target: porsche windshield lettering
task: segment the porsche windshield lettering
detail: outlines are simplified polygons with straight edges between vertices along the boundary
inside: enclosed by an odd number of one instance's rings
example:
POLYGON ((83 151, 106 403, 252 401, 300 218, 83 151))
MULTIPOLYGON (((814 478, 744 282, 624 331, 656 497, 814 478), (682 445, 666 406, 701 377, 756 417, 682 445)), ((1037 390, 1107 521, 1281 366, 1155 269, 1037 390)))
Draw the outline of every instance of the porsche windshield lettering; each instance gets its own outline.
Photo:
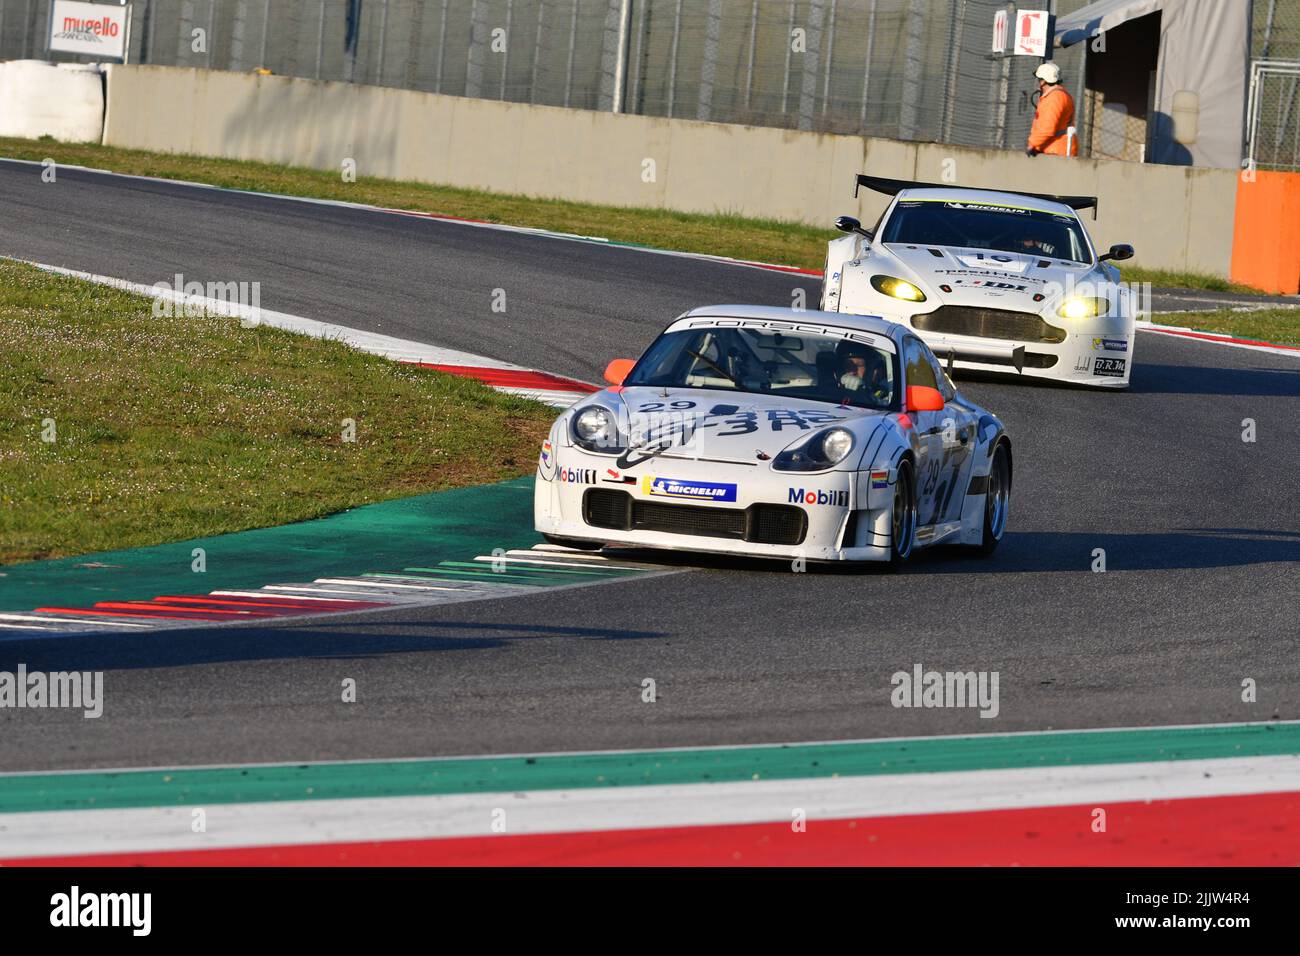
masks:
POLYGON ((881 242, 888 244, 908 244, 922 246, 944 246, 1048 257, 1079 263, 1091 263, 1089 248, 1078 223, 1055 214, 1031 209, 953 202, 899 201, 885 226, 881 242))
MULTIPOLYGON (((815 327, 789 326, 791 333, 775 328, 714 326, 665 333, 649 349, 623 383, 627 386, 722 390, 810 400, 878 410, 897 410, 899 399, 897 359, 886 339, 865 336, 851 337, 815 327)), ((784 417, 768 418, 774 431, 785 425, 806 428, 791 412, 781 412, 784 417)), ((751 419, 742 412, 735 423, 749 432, 751 419)))

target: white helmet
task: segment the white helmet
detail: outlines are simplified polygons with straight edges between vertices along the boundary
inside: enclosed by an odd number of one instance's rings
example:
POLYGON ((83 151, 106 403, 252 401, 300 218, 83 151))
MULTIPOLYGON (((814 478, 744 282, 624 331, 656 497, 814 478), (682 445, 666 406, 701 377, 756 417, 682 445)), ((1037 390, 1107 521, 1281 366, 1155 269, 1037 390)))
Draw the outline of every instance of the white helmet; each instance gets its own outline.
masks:
POLYGON ((1055 85, 1060 82, 1061 73, 1060 68, 1056 63, 1048 61, 1039 65, 1035 71, 1035 77, 1044 81, 1049 84, 1055 85))

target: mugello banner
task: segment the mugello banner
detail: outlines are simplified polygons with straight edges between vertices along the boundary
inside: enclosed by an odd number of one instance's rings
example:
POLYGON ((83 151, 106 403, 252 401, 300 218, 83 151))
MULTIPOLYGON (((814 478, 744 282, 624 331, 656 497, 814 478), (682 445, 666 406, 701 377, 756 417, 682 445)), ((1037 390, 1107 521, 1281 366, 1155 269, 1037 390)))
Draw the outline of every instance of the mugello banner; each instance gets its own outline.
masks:
POLYGON ((126 60, 131 5, 112 5, 82 2, 78 0, 53 0, 50 17, 49 51, 84 54, 104 59, 126 60))

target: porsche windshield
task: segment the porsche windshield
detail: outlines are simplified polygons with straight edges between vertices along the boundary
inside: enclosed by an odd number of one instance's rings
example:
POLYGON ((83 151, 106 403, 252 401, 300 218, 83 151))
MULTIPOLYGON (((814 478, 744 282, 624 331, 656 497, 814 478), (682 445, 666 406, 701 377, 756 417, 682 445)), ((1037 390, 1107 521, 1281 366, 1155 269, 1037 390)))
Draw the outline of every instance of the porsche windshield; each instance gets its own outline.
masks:
POLYGON ((897 203, 884 229, 882 242, 911 244, 923 246, 953 246, 1045 257, 1090 264, 1091 254, 1081 227, 1074 217, 1040 210, 1002 205, 952 201, 904 200, 897 203))
POLYGON ((666 333, 653 344, 623 383, 627 386, 703 388, 776 395, 877 409, 896 409, 898 375, 894 353, 880 346, 888 341, 865 332, 840 335, 800 330, 789 333, 763 328, 707 327, 666 333))

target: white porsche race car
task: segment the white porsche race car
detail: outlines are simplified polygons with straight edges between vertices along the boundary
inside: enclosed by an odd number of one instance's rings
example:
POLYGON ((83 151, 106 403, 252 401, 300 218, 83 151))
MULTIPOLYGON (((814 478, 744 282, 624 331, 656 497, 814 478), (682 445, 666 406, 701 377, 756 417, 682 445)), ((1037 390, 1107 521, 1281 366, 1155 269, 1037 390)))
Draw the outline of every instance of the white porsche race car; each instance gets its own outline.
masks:
POLYGON ((1026 375, 1091 386, 1123 388, 1129 384, 1135 335, 1136 297, 1119 282, 1119 272, 1106 261, 1132 258, 1132 246, 1116 245, 1100 257, 1074 210, 1096 206, 1096 197, 1040 195, 915 183, 858 175, 857 184, 894 197, 871 232, 852 217, 839 217, 836 227, 849 234, 829 243, 820 303, 823 311, 881 316, 916 331, 943 360, 962 368, 1026 375))
POLYGON ((733 304, 696 309, 675 320, 638 360, 612 361, 604 374, 611 386, 579 402, 559 416, 541 450, 535 488, 535 527, 552 543, 588 549, 618 545, 815 561, 882 561, 898 568, 918 548, 943 543, 965 544, 990 554, 1004 535, 1009 506, 1012 472, 1011 445, 998 418, 959 395, 929 348, 904 326, 876 318, 733 304))

